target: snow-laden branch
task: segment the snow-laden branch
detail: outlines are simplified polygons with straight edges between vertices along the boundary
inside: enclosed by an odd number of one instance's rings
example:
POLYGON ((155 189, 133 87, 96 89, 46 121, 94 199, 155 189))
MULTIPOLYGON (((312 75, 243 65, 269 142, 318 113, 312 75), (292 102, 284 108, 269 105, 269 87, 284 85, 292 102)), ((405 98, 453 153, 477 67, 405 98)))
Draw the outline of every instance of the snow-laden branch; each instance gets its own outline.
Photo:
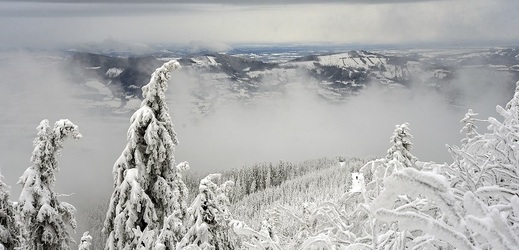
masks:
POLYGON ((382 209, 377 210, 375 214, 378 219, 389 222, 394 221, 398 221, 400 229, 411 230, 420 230, 426 233, 433 235, 439 239, 449 243, 457 249, 462 249, 470 250, 474 248, 468 239, 464 235, 453 228, 432 218, 412 212, 397 212, 381 208, 382 209))
POLYGON ((461 219, 458 211, 456 210, 455 199, 450 187, 449 183, 446 178, 438 174, 419 171, 413 168, 407 168, 394 173, 384 181, 385 187, 384 191, 376 198, 370 206, 371 211, 375 211, 380 208, 391 208, 399 195, 406 194, 416 198, 419 195, 424 195, 430 199, 451 219, 452 225, 458 226, 461 219))

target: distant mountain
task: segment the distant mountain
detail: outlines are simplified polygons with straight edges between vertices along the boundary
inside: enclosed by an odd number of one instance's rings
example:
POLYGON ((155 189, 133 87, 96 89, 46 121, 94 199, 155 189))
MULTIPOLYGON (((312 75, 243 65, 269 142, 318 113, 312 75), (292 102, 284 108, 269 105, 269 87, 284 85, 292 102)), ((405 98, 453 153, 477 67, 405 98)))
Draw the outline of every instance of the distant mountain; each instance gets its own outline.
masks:
POLYGON ((234 99, 249 101, 269 95, 286 93, 289 85, 295 82, 302 82, 319 97, 332 102, 340 102, 357 93, 370 84, 392 87, 405 87, 417 82, 434 89, 441 89, 456 77, 458 70, 466 68, 482 68, 499 71, 506 71, 519 77, 519 49, 511 48, 491 48, 489 49, 395 51, 366 51, 362 50, 339 53, 328 53, 294 56, 293 52, 286 56, 280 55, 284 52, 271 53, 272 61, 264 51, 260 56, 253 53, 230 54, 214 53, 183 54, 177 55, 163 51, 154 55, 124 57, 90 53, 72 52, 70 59, 75 71, 85 81, 94 79, 98 81, 112 93, 112 99, 120 99, 119 109, 127 107, 127 102, 141 98, 140 88, 148 82, 150 74, 168 58, 177 58, 185 70, 195 82, 193 93, 199 114, 209 112, 216 103, 234 99))
POLYGON ((129 57, 117 57, 98 54, 77 52, 73 54, 70 59, 72 64, 83 68, 87 76, 94 77, 110 88, 116 97, 121 98, 131 98, 135 97, 139 98, 141 94, 140 88, 148 83, 150 74, 163 63, 151 56, 129 57))

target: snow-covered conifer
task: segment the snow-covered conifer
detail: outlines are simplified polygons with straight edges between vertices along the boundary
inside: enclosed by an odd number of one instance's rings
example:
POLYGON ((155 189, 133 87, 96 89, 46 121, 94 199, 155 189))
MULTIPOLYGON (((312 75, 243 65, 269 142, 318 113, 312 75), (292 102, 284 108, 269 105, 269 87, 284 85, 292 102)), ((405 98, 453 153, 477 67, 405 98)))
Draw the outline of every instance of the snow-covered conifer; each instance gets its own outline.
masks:
POLYGON ((90 248, 92 244, 92 235, 91 237, 88 231, 86 232, 84 232, 82 238, 81 236, 81 241, 78 247, 78 250, 90 250, 90 248))
POLYGON ((75 209, 72 205, 58 200, 58 196, 54 191, 55 174, 58 170, 58 164, 57 157, 60 153, 65 139, 71 137, 78 140, 82 135, 78 132, 78 127, 68 120, 64 119, 56 122, 53 128, 50 127, 48 120, 43 120, 38 127, 38 136, 34 141, 35 147, 31 158, 32 166, 28 168, 20 178, 19 182, 23 187, 17 206, 22 222, 22 232, 21 249, 35 250, 38 249, 70 249, 70 243, 74 241, 67 231, 67 227, 76 228, 76 223, 74 215, 75 209))
POLYGON ((0 175, 0 244, 7 249, 13 249, 19 245, 19 240, 20 226, 18 221, 16 221, 16 216, 13 204, 10 199, 10 195, 9 188, 3 181, 3 177, 4 176, 0 175))
MULTIPOLYGON (((165 219, 179 222, 183 220, 186 208, 185 199, 187 195, 187 188, 180 178, 179 169, 175 164, 174 149, 178 142, 165 99, 171 70, 179 68, 180 64, 173 59, 155 70, 148 84, 142 88, 143 98, 140 108, 132 116, 130 120, 131 124, 127 134, 128 142, 125 148, 113 167, 114 183, 114 191, 111 198, 103 229, 108 236, 105 249, 134 249, 138 248, 151 249, 164 225, 165 219)), ((171 229, 173 234, 171 240, 173 245, 181 238, 183 230, 182 225, 177 225, 171 229)))
POLYGON ((387 151, 386 157, 382 159, 377 159, 369 162, 359 170, 365 179, 365 190, 362 194, 364 202, 368 203, 373 199, 377 197, 384 188, 384 179, 390 176, 396 171, 409 167, 417 168, 416 164, 417 158, 412 155, 410 151, 413 145, 411 141, 412 135, 411 136, 408 126, 408 123, 397 125, 390 139, 391 146, 387 151))
POLYGON ((199 194, 188 209, 187 225, 188 229, 180 244, 180 247, 185 247, 190 245, 194 245, 198 246, 202 249, 236 249, 237 239, 234 237, 234 233, 230 224, 231 220, 231 216, 228 209, 229 203, 227 196, 229 189, 234 185, 230 180, 220 185, 217 184, 221 178, 221 174, 211 174, 201 180, 199 188, 199 194))
POLYGON ((414 138, 410 133, 408 126, 408 122, 400 125, 396 125, 396 129, 395 129, 393 134, 390 139, 391 147, 388 149, 386 158, 391 161, 391 160, 395 160, 398 162, 402 163, 404 167, 414 167, 415 163, 417 159, 410 152, 412 145, 411 138, 414 138))

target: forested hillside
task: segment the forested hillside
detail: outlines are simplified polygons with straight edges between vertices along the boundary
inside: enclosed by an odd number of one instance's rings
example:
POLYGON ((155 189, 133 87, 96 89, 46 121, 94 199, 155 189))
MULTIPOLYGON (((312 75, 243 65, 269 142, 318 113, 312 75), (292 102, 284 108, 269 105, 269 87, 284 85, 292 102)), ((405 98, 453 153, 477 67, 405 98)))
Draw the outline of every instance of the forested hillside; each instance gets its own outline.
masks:
MULTIPOLYGON (((297 207, 301 208, 301 204, 312 202, 321 202, 335 200, 340 197, 351 188, 351 173, 359 170, 368 160, 356 158, 325 158, 317 160, 307 161, 297 164, 310 167, 301 174, 282 182, 278 185, 268 187, 240 198, 236 202, 232 204, 231 209, 235 218, 243 221, 254 227, 259 227, 262 220, 270 217, 267 211, 279 205, 289 207, 297 207)), ((236 192, 240 192, 239 189, 235 189, 231 192, 231 196, 236 192)))
MULTIPOLYGON (((279 186, 288 181, 322 170, 338 166, 340 161, 344 163, 356 160, 355 158, 337 157, 315 159, 298 162, 291 162, 281 160, 277 162, 262 162, 236 169, 221 172, 223 180, 230 180, 234 182, 234 188, 230 191, 229 198, 232 203, 238 202, 248 195, 254 193, 270 188, 279 186)), ((190 190, 196 190, 201 179, 209 173, 189 172, 184 175, 184 181, 190 190)))

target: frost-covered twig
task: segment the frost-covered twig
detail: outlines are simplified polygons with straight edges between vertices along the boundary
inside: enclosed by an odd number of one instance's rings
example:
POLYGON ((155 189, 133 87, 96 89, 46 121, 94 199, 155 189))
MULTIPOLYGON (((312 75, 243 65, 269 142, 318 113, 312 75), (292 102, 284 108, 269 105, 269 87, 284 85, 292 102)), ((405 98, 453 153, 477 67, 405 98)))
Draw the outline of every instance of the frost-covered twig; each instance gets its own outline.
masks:
POLYGON ((376 211, 376 217, 381 220, 386 221, 398 221, 400 227, 409 230, 421 230, 438 238, 452 245, 457 249, 465 249, 469 250, 474 248, 466 236, 459 232, 454 228, 440 222, 432 218, 421 215, 411 212, 396 212, 381 208, 376 211))

